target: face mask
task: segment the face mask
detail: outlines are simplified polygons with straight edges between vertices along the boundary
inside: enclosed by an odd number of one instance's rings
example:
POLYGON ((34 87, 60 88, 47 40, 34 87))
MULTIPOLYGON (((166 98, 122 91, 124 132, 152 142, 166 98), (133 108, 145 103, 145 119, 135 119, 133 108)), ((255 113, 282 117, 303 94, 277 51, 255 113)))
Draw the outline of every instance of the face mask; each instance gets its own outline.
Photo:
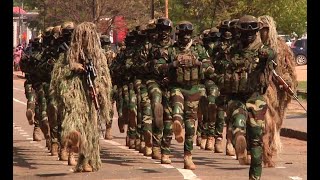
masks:
POLYGON ((241 34, 241 41, 246 43, 250 43, 249 44, 253 42, 254 42, 254 41, 256 38, 256 31, 242 31, 241 34))

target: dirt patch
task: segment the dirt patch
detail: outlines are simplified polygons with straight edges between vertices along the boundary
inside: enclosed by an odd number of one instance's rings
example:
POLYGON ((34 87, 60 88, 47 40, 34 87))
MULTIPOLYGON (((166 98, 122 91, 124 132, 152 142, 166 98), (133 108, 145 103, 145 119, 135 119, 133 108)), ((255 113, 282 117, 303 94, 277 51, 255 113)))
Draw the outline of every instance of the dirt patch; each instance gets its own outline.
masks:
POLYGON ((307 65, 302 65, 304 66, 296 66, 297 80, 300 81, 307 81, 307 65))

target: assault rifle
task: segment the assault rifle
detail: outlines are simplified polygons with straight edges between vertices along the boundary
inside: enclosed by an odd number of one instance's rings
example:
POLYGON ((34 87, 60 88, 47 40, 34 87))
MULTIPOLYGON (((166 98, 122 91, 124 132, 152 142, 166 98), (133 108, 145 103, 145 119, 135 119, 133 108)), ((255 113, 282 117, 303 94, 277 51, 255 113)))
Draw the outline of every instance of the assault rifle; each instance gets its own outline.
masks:
POLYGON ((85 61, 84 65, 85 71, 86 75, 85 73, 86 82, 89 87, 89 93, 92 100, 94 104, 96 111, 97 109, 97 114, 100 128, 100 132, 101 132, 103 136, 106 129, 105 126, 102 122, 99 117, 100 109, 100 107, 98 99, 98 95, 97 95, 94 83, 94 79, 97 77, 96 70, 94 66, 91 58, 89 58, 85 61))
MULTIPOLYGON (((279 84, 283 86, 284 90, 296 100, 303 109, 307 112, 306 108, 304 107, 298 99, 297 94, 296 96, 294 92, 291 88, 280 75, 278 75, 274 69, 272 71, 274 75, 275 78, 279 84)), ((277 66, 277 64, 273 59, 272 61, 275 66, 277 66)))

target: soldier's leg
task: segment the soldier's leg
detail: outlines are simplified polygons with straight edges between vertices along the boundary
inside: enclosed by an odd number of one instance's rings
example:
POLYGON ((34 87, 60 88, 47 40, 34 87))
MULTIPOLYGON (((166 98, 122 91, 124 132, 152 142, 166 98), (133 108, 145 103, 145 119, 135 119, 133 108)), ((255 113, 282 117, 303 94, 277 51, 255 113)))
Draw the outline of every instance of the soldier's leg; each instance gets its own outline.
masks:
POLYGON ((113 119, 114 113, 114 109, 113 109, 115 101, 116 101, 117 87, 118 86, 113 86, 113 88, 110 95, 111 100, 112 104, 112 107, 110 111, 110 121, 106 123, 106 130, 105 137, 103 138, 110 140, 113 138, 111 134, 111 131, 113 119))
POLYGON ((247 163, 247 151, 246 130, 246 122, 248 118, 248 114, 246 108, 245 103, 239 100, 230 100, 228 104, 228 115, 230 119, 232 126, 232 142, 235 148, 237 158, 240 164, 242 165, 247 163))
POLYGON ((135 149, 136 130, 137 126, 137 98, 134 90, 133 83, 130 83, 129 86, 129 96, 128 113, 128 125, 129 133, 128 131, 129 141, 129 148, 131 149, 135 149))
POLYGON ((127 85, 123 85, 122 88, 122 94, 123 102, 122 111, 123 121, 126 126, 127 124, 126 137, 126 146, 129 146, 129 135, 128 137, 129 133, 128 120, 128 114, 129 98, 129 89, 127 85))
POLYGON ((55 99, 52 97, 49 99, 47 113, 48 111, 48 119, 50 128, 51 146, 51 155, 54 156, 58 155, 59 146, 58 135, 58 130, 57 113, 57 104, 56 99, 55 99))
POLYGON ((215 145, 214 147, 213 143, 215 135, 216 127, 216 119, 217 109, 216 100, 219 95, 219 91, 218 88, 213 81, 209 80, 208 79, 205 83, 207 98, 208 104, 207 109, 208 119, 207 117, 208 126, 207 124, 208 129, 207 130, 207 134, 208 138, 206 146, 206 150, 211 150, 215 149, 215 151, 220 152, 222 152, 222 132, 220 138, 216 138, 215 145))
POLYGON ((31 125, 34 123, 35 107, 35 92, 33 88, 32 89, 32 85, 27 79, 24 84, 25 91, 25 95, 27 99, 27 105, 26 116, 28 120, 30 126, 31 125))
POLYGON ((161 148, 160 150, 162 136, 163 128, 163 115, 162 96, 162 92, 159 86, 156 82, 154 82, 148 84, 148 93, 151 100, 151 105, 153 112, 153 116, 154 118, 152 124, 152 130, 153 136, 152 141, 153 145, 152 150, 152 158, 155 159, 161 159, 161 148))
POLYGON ((122 111, 123 109, 123 94, 122 87, 120 86, 117 91, 116 101, 116 105, 118 116, 118 125, 120 133, 124 133, 124 123, 125 125, 122 111))
POLYGON ((192 160, 193 141, 195 130, 195 121, 197 118, 197 111, 199 103, 200 98, 200 94, 198 86, 194 86, 189 90, 185 91, 185 90, 182 91, 185 99, 184 104, 184 114, 185 132, 184 153, 184 168, 186 169, 190 169, 192 170, 196 168, 192 160))
POLYGON ((208 105, 207 101, 206 90, 204 85, 201 85, 199 89, 200 91, 200 96, 199 107, 197 112, 198 122, 198 128, 200 132, 200 144, 199 144, 201 149, 205 149, 205 148, 207 141, 207 117, 208 119, 207 112, 207 105, 208 105))
MULTIPOLYGON (((51 141, 50 126, 48 118, 47 109, 48 102, 49 96, 49 83, 45 82, 43 82, 42 85, 43 91, 43 95, 41 99, 41 114, 42 118, 41 119, 41 123, 43 127, 45 137, 46 141, 46 145, 48 148, 48 150, 51 150, 51 141)), ((42 94, 41 92, 40 94, 42 94)))
POLYGON ((135 92, 137 99, 136 103, 137 105, 137 125, 136 134, 135 145, 135 149, 138 151, 140 151, 141 147, 142 133, 142 121, 141 104, 141 95, 140 90, 142 81, 141 80, 137 80, 134 82, 135 92))
POLYGON ((173 136, 172 123, 172 109, 170 105, 170 92, 166 90, 164 90, 163 93, 162 103, 164 108, 163 121, 164 128, 163 129, 163 134, 161 144, 161 163, 164 164, 171 164, 171 161, 169 157, 170 153, 170 149, 172 137, 173 136))
POLYGON ((40 116, 40 110, 39 105, 36 101, 35 105, 35 109, 34 124, 33 137, 33 141, 41 141, 42 139, 42 135, 40 125, 40 120, 39 122, 40 116))
POLYGON ((248 148, 251 154, 251 161, 249 173, 249 179, 252 180, 257 180, 261 178, 262 168, 262 155, 263 151, 262 146, 263 145, 262 138, 265 125, 265 116, 267 109, 267 105, 263 97, 257 93, 255 93, 247 100, 246 105, 248 112, 249 117, 247 121, 248 127, 247 126, 248 132, 247 131, 248 143, 248 148))
POLYGON ((141 95, 142 116, 142 120, 143 132, 145 144, 145 148, 143 152, 145 156, 151 156, 152 154, 152 124, 153 118, 152 113, 151 102, 148 93, 146 84, 142 84, 140 89, 141 95))
POLYGON ((175 136, 175 140, 176 138, 177 142, 182 143, 184 139, 183 135, 182 134, 183 129, 182 124, 183 119, 184 101, 184 97, 181 91, 181 89, 173 87, 171 90, 170 95, 170 100, 172 103, 172 108, 173 130, 175 136))

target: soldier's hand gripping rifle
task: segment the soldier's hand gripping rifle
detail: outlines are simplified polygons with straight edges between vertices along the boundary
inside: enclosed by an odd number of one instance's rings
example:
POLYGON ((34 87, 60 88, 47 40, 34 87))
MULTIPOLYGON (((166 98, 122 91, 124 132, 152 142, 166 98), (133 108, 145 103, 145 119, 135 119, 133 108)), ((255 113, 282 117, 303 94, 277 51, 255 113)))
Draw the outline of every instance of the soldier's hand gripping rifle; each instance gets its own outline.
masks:
MULTIPOLYGON (((294 92, 291 88, 280 75, 278 75, 274 69, 272 71, 275 78, 280 85, 282 85, 284 90, 296 100, 303 109, 307 112, 306 108, 304 107, 298 99, 297 94, 296 96, 294 92)), ((272 61, 275 66, 277 66, 277 64, 273 59, 272 61)))
POLYGON ((105 124, 100 120, 99 115, 100 111, 100 107, 98 99, 98 96, 95 87, 94 83, 94 79, 97 77, 96 70, 92 62, 92 59, 88 58, 85 62, 85 64, 84 64, 86 75, 85 73, 86 80, 87 86, 88 84, 90 96, 94 104, 95 108, 97 111, 97 115, 98 121, 100 128, 100 132, 104 135, 106 128, 105 129, 105 124))

